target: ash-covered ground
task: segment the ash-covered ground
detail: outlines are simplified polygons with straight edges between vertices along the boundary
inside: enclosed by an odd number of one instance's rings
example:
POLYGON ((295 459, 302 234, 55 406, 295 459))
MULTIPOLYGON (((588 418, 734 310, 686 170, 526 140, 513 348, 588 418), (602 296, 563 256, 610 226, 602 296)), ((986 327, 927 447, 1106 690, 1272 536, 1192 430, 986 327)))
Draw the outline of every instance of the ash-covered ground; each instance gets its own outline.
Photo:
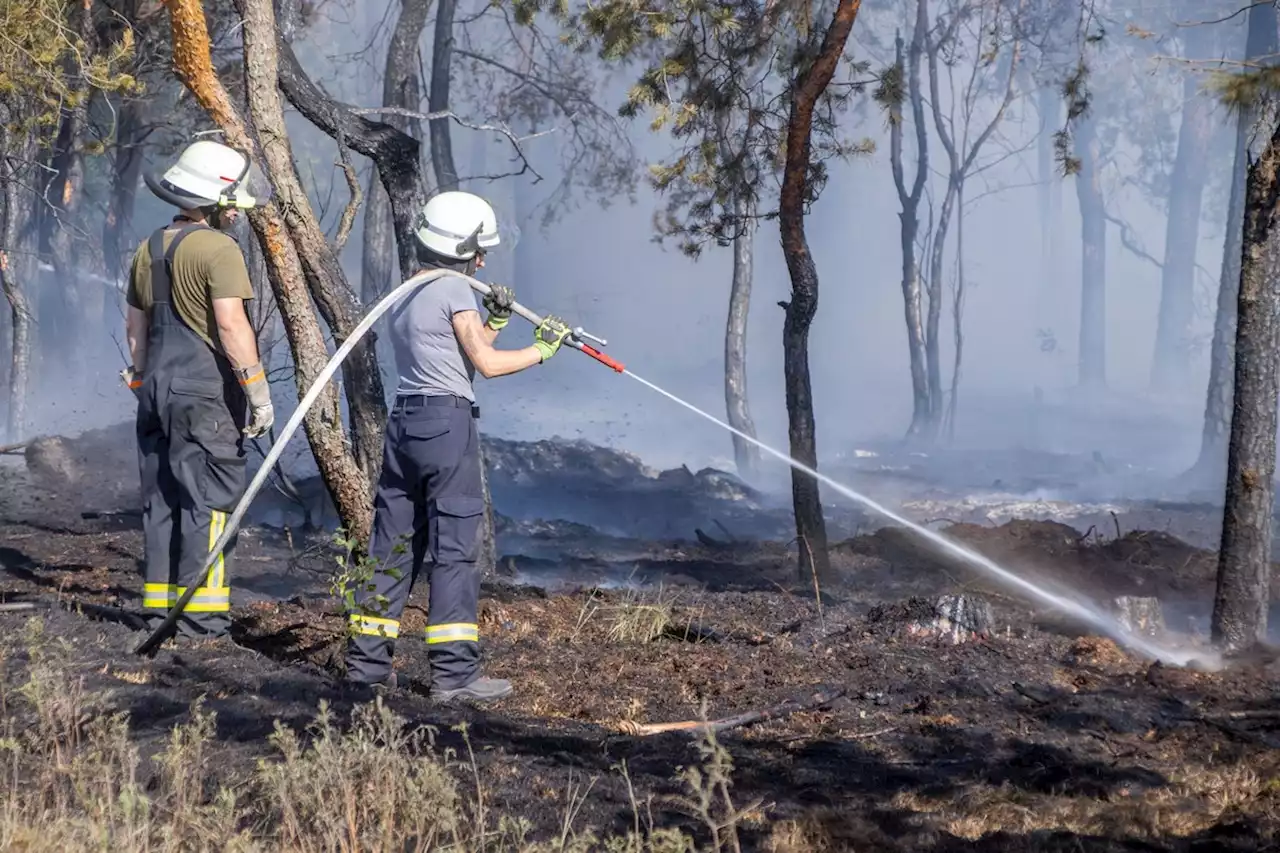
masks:
MULTIPOLYGON (((397 651, 404 687, 388 701, 409 720, 438 726, 445 743, 463 747, 448 725, 466 720, 490 808, 526 818, 543 834, 559 834, 570 787, 594 779, 576 822, 609 831, 632 826, 635 801, 651 797, 654 822, 701 832, 695 820, 663 797, 680 792, 679 772, 700 757, 689 733, 637 735, 637 726, 763 711, 819 694, 835 699, 724 733, 745 848, 778 850, 1259 850, 1273 847, 1280 814, 1279 666, 1261 649, 1214 673, 1168 667, 1136 657, 1045 609, 842 500, 828 506, 832 553, 841 581, 819 585, 796 575, 792 523, 784 497, 758 493, 722 471, 650 470, 636 458, 583 443, 486 441, 502 558, 482 597, 482 638, 490 672, 514 680, 516 694, 488 711, 439 709, 426 702, 425 647, 406 638, 397 651), (991 624, 960 641, 930 633, 936 599, 947 594, 991 605, 991 624)), ((344 619, 328 588, 334 563, 329 513, 314 481, 264 491, 241 538, 234 567, 234 646, 163 649, 153 661, 133 657, 141 550, 131 427, 123 426, 60 442, 42 442, 5 462, 0 484, 0 589, 6 602, 34 602, 37 612, 0 613, 7 640, 6 691, 22 684, 27 672, 15 643, 40 619, 44 637, 64 638, 66 665, 129 717, 135 742, 153 751, 200 694, 218 714, 218 744, 229 769, 265 755, 275 719, 301 730, 324 698, 349 711, 334 682, 341 676, 344 619)), ((1161 599, 1167 630, 1185 644, 1203 643, 1213 581, 1217 510, 1211 503, 1138 501, 1114 476, 1122 462, 1094 454, 917 455, 876 447, 827 468, 834 477, 1025 575, 1078 591, 1105 606, 1121 595, 1161 599)), ((410 638, 423 626, 425 597, 419 589, 401 635, 410 638)))

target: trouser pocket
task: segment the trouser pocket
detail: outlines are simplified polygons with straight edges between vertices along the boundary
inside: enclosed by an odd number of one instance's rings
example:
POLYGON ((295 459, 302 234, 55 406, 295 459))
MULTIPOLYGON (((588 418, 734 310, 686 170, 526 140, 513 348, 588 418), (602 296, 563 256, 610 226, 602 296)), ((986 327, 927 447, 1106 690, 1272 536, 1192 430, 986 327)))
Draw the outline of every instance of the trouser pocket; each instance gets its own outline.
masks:
POLYGON ((247 459, 243 457, 226 457, 210 455, 206 457, 206 463, 200 488, 201 496, 209 508, 226 512, 231 512, 244 494, 246 487, 247 459))
POLYGON ((480 549, 479 535, 484 509, 484 500, 479 497, 454 496, 437 498, 434 502, 434 510, 431 514, 431 556, 434 562, 443 564, 456 563, 473 563, 477 561, 480 549))

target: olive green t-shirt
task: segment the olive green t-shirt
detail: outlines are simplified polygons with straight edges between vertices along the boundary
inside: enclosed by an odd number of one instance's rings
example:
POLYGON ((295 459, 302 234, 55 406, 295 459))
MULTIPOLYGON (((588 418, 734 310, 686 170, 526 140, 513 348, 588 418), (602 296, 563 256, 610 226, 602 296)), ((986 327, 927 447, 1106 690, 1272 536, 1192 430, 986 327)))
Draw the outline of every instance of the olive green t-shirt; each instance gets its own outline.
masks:
MULTIPOLYGON (((211 346, 215 346, 216 325, 211 300, 223 298, 253 299, 253 293, 245 261, 238 245, 229 235, 210 228, 199 228, 186 235, 174 256, 171 267, 172 306, 184 322, 211 346)), ((143 311, 149 310, 152 305, 150 239, 143 241, 133 256, 127 299, 129 305, 143 311)), ((166 251, 180 227, 176 222, 171 229, 166 229, 163 241, 166 251)))

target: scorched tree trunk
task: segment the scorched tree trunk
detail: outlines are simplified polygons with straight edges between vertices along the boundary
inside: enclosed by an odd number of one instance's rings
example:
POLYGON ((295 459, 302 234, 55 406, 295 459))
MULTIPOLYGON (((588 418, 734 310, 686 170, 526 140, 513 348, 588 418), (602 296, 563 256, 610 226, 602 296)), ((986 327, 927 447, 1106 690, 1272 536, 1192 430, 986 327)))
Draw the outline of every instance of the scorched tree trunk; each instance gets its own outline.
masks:
MULTIPOLYGON (((840 0, 816 58, 794 79, 786 140, 784 173, 779 208, 780 237, 792 285, 792 301, 784 304, 784 365, 791 457, 814 470, 817 466, 816 433, 808 358, 808 333, 818 305, 818 275, 808 244, 804 228, 805 206, 810 197, 809 172, 814 106, 829 85, 859 10, 862 0, 840 0)), ((801 573, 825 580, 831 577, 824 517, 817 480, 810 475, 793 468, 792 486, 801 573)))
MULTIPOLYGON (((27 397, 31 357, 31 311, 26 289, 33 266, 24 248, 27 217, 31 216, 36 201, 34 194, 23 190, 34 178, 32 166, 37 152, 33 132, 0 130, 0 155, 7 156, 3 187, 4 209, 3 229, 0 233, 0 281, 11 315, 11 346, 9 371, 7 441, 17 442, 25 438, 27 397)), ((10 116, 0 109, 0 119, 8 121, 10 116)))
POLYGON ((126 276, 134 247, 130 245, 137 192, 144 158, 142 149, 147 111, 145 99, 131 97, 119 108, 116 140, 114 148, 111 198, 103 227, 103 244, 106 273, 109 278, 117 279, 126 276))
MULTIPOLYGON (((436 13, 429 91, 429 109, 432 113, 450 110, 451 61, 453 49, 453 23, 458 0, 439 0, 436 13)), ((439 191, 457 190, 460 185, 452 150, 450 118, 439 118, 428 123, 433 163, 439 191)))
MULTIPOLYGON (((401 0, 399 14, 388 48, 383 81, 383 105, 416 111, 420 106, 422 85, 418 72, 418 46, 431 5, 430 0, 401 0)), ((366 196, 362 262, 362 298, 369 306, 394 285, 397 255, 390 199, 375 167, 366 196)), ((387 115, 384 121, 418 140, 422 139, 420 121, 401 116, 387 115)), ((414 271, 401 269, 401 278, 408 278, 414 271)))
MULTIPOLYGON (((291 348, 300 398, 312 386, 327 361, 325 341, 315 314, 302 263, 275 200, 248 212, 248 219, 263 250, 269 278, 291 348)), ((336 387, 328 386, 303 421, 317 466, 348 534, 367 542, 371 519, 369 479, 346 445, 336 387)), ((228 143, 253 153, 260 164, 265 160, 257 153, 257 144, 213 70, 207 24, 201 4, 195 0, 172 0, 166 5, 170 14, 175 69, 195 98, 225 132, 228 143)), ((256 55, 247 70, 251 75, 261 70, 262 55, 256 55)))
POLYGON ((1280 124, 1276 126, 1264 151, 1248 168, 1237 315, 1234 398, 1228 454, 1226 491, 1212 627, 1213 641, 1230 650, 1246 647, 1265 638, 1270 595, 1271 524, 1273 507, 1278 395, 1280 388, 1277 360, 1280 356, 1280 276, 1276 276, 1277 242, 1276 216, 1280 209, 1280 124))
MULTIPOLYGON (((1236 118, 1236 142, 1215 323, 1210 353, 1210 368, 1200 454, 1193 472, 1220 485, 1229 434, 1234 376, 1234 345, 1238 288, 1241 260, 1245 189, 1248 164, 1248 146, 1257 110, 1246 110, 1236 118)), ((1277 37, 1277 18, 1274 4, 1258 3, 1249 8, 1246 61, 1262 62, 1280 52, 1280 41, 1277 37)))

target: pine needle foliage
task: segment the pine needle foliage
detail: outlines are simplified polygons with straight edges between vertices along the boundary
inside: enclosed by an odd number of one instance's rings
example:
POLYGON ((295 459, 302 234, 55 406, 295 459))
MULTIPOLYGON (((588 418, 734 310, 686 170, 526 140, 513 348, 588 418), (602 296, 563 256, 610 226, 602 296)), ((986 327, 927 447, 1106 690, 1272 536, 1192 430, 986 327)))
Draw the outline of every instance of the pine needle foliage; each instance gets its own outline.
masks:
MULTIPOLYGON (((816 54, 822 33, 813 29, 813 20, 829 17, 832 4, 790 0, 720 0, 604 0, 576 9, 529 0, 516 0, 518 17, 549 11, 559 19, 565 32, 565 41, 610 63, 638 64, 641 69, 618 113, 627 118, 648 118, 651 130, 667 132, 678 146, 672 155, 649 166, 649 183, 665 197, 666 205, 655 215, 656 241, 676 240, 683 252, 695 258, 708 243, 726 246, 756 219, 776 217, 776 197, 780 182, 792 83, 816 54)), ((837 117, 867 84, 868 64, 845 62, 845 74, 830 87, 816 110, 809 201, 819 194, 827 177, 826 161, 872 150, 870 142, 843 139, 837 117)))

